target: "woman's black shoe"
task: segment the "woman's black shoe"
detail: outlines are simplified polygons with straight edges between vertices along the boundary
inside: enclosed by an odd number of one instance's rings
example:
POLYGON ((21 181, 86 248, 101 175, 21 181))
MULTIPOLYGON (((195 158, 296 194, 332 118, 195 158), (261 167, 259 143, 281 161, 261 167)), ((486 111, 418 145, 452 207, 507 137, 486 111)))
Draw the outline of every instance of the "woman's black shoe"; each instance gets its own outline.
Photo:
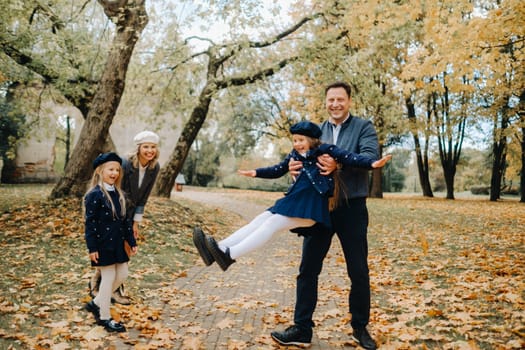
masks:
POLYGON ((97 323, 100 319, 100 307, 95 304, 94 300, 92 300, 86 304, 84 308, 88 311, 92 313, 97 321, 97 323))
POLYGON ((100 325, 104 327, 108 332, 125 332, 126 330, 125 326, 121 323, 117 322, 110 318, 111 319, 105 320, 101 320, 97 323, 100 325))
POLYGON ((220 249, 217 243, 213 237, 209 236, 206 239, 206 246, 211 254, 214 258, 217 263, 223 271, 227 270, 229 266, 235 262, 230 256, 229 252, 229 248, 224 252, 220 249))
POLYGON ((202 259, 206 266, 208 266, 212 264, 215 260, 211 254, 206 246, 205 239, 206 241, 206 237, 204 233, 199 227, 195 227, 193 233, 193 240, 194 244, 198 251, 202 259))

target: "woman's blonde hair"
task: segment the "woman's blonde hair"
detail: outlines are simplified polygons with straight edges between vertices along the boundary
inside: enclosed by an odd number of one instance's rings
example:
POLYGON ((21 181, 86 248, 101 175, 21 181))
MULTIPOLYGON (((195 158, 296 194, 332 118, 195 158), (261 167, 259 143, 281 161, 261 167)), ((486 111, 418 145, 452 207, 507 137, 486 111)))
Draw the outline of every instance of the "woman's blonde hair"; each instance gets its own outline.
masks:
MULTIPOLYGON (((110 203, 112 208, 113 217, 117 217, 120 216, 116 213, 116 209, 112 199, 105 187, 103 181, 102 176, 102 172, 104 168, 109 162, 105 162, 97 167, 94 172, 91 180, 89 188, 86 194, 92 190, 98 185, 103 193, 110 203)), ((126 212, 125 195, 121 188, 123 173, 122 167, 123 166, 119 165, 120 172, 118 177, 114 184, 115 190, 119 197, 119 201, 121 209, 120 215, 125 218, 126 212)))
MULTIPOLYGON (((134 168, 139 168, 139 160, 140 148, 142 144, 138 144, 135 151, 130 153, 129 158, 128 158, 134 168)), ((159 151, 158 144, 156 148, 156 153, 153 159, 149 161, 146 167, 150 169, 154 168, 158 162, 159 156, 159 151)))

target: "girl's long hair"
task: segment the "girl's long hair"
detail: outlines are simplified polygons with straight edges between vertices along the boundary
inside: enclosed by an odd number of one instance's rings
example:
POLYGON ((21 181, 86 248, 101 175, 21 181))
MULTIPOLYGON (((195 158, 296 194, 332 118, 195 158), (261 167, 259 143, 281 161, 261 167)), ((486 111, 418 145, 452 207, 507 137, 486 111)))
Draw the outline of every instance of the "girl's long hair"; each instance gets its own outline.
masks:
POLYGON ((98 185, 111 205, 112 209, 113 217, 121 217, 125 217, 126 213, 126 204, 124 192, 121 188, 122 179, 123 175, 123 171, 121 166, 119 166, 120 170, 119 175, 114 185, 116 191, 119 197, 119 201, 121 209, 121 213, 117 213, 115 206, 111 197, 105 187, 102 178, 102 172, 107 163, 103 163, 96 168, 93 174, 88 191, 87 190, 86 194, 91 191, 98 185))
POLYGON ((346 186, 342 178, 342 169, 337 168, 333 173, 334 185, 334 191, 333 196, 329 198, 329 211, 334 211, 347 197, 346 192, 346 186))
MULTIPOLYGON (((130 153, 128 158, 134 168, 138 169, 140 164, 139 163, 139 157, 141 144, 137 145, 137 146, 135 151, 130 153)), ((148 163, 146 167, 150 169, 154 168, 158 162, 159 156, 159 149, 157 144, 155 157, 150 161, 148 163)))
MULTIPOLYGON (((332 211, 338 207, 344 200, 347 196, 346 194, 347 192, 345 184, 342 178, 342 170, 338 168, 333 172, 334 186, 334 191, 333 196, 329 198, 329 210, 332 211)), ((310 149, 314 149, 320 146, 322 142, 317 138, 306 137, 310 144, 310 149)))

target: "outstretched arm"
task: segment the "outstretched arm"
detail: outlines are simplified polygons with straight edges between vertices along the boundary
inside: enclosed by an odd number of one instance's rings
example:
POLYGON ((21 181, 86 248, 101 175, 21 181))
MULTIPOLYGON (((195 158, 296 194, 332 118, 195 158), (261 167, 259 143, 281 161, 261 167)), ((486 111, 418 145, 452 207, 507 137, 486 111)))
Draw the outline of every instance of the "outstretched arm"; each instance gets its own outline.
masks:
POLYGON ((376 161, 374 161, 371 165, 372 168, 380 168, 384 166, 391 158, 392 160, 392 155, 388 154, 389 155, 386 155, 380 159, 376 161))
POLYGON ((241 175, 251 177, 255 177, 256 175, 256 171, 254 170, 238 170, 237 173, 241 175))

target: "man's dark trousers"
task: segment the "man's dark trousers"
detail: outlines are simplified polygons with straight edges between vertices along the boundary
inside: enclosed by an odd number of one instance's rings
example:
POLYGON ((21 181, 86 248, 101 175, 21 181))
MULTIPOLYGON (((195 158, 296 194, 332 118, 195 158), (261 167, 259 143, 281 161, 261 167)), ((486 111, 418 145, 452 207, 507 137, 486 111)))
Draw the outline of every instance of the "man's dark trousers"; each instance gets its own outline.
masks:
MULTIPOLYGON (((352 316, 351 324, 353 328, 359 328, 367 325, 370 317, 370 290, 369 273, 367 260, 368 254, 367 232, 368 222, 368 211, 366 205, 366 198, 348 199, 332 212, 332 225, 341 243, 347 265, 347 269, 351 282, 351 290, 349 298, 350 312, 352 316)), ((323 261, 330 247, 333 233, 311 231, 312 232, 304 236, 302 258, 297 279, 296 300, 294 323, 302 329, 311 329, 314 325, 312 318, 317 303, 318 285, 318 277, 322 269, 323 261)))

